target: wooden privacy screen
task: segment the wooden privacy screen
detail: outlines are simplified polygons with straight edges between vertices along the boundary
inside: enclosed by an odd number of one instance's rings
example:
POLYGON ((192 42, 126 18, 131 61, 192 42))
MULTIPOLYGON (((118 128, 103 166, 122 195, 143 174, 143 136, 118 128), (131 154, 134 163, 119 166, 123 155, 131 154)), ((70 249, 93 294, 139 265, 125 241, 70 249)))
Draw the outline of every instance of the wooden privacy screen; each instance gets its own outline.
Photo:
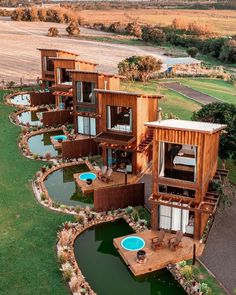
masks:
POLYGON ((69 159, 70 158, 77 158, 84 157, 90 155, 96 155, 99 153, 97 144, 94 142, 93 138, 88 138, 86 139, 74 140, 70 141, 66 141, 62 142, 62 157, 65 158, 69 159))
POLYGON ((138 183, 136 184, 130 184, 111 187, 102 188, 100 189, 96 189, 94 192, 94 211, 99 212, 113 210, 120 208, 124 208, 128 206, 140 206, 138 205, 144 206, 144 183, 138 183))
POLYGON ((70 110, 59 110, 57 111, 52 111, 44 112, 42 118, 42 119, 44 126, 55 126, 67 124, 72 124, 73 122, 73 115, 72 115, 70 110))
POLYGON ((35 106, 49 104, 55 104, 55 97, 52 93, 48 92, 32 92, 30 95, 30 102, 31 106, 35 106))

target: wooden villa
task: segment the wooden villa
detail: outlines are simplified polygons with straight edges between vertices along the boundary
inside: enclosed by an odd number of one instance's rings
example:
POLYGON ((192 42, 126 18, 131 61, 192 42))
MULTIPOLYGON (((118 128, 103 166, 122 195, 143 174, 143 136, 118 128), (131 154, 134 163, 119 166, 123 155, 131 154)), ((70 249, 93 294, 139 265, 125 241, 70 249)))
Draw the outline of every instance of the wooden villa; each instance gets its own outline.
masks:
POLYGON ((95 137, 95 141, 99 144, 104 164, 112 168, 117 171, 137 174, 144 170, 152 158, 152 130, 149 129, 143 124, 148 121, 157 119, 158 101, 162 96, 158 95, 148 96, 138 93, 125 92, 120 91, 95 89, 98 96, 99 110, 99 134, 95 137))
POLYGON ((145 125, 150 128, 153 132, 153 192, 149 200, 151 205, 151 226, 153 230, 157 230, 161 228, 176 231, 180 230, 196 239, 201 239, 204 230, 210 215, 214 214, 218 201, 217 196, 208 191, 210 182, 218 172, 217 171, 219 141, 221 132, 227 126, 218 124, 170 119, 146 123, 145 125))

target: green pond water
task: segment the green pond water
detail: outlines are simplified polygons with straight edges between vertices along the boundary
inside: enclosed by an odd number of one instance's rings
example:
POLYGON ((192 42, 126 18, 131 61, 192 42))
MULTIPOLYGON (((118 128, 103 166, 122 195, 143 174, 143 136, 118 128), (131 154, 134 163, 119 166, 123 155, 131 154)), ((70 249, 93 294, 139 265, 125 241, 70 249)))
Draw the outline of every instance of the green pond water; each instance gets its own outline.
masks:
POLYGON ((17 95, 12 98, 11 99, 11 103, 17 105, 30 105, 30 94, 20 94, 22 95, 17 95))
POLYGON ((38 154, 39 156, 43 156, 47 153, 50 153, 52 157, 54 157, 60 154, 60 148, 59 150, 55 149, 51 142, 50 137, 56 135, 60 135, 64 134, 63 131, 52 131, 54 132, 41 133, 43 134, 36 135, 29 138, 28 143, 30 150, 33 154, 38 154))
POLYGON ((41 121, 39 120, 38 115, 41 115, 42 113, 42 111, 38 110, 40 111, 30 111, 22 112, 21 114, 17 116, 20 123, 20 124, 24 124, 24 125, 28 123, 32 126, 41 126, 43 125, 41 121))
POLYGON ((44 183, 49 194, 53 201, 57 203, 66 205, 71 206, 76 206, 78 205, 82 207, 89 206, 93 206, 93 195, 89 194, 84 196, 77 186, 74 180, 73 175, 75 173, 79 173, 89 171, 89 170, 86 164, 83 164, 72 167, 68 167, 58 170, 54 172, 48 176, 44 183))
POLYGON ((78 264, 83 274, 90 285, 98 295, 177 295, 186 294, 182 287, 174 279, 168 270, 164 269, 142 277, 134 277, 125 264, 113 245, 113 240, 114 238, 134 233, 132 229, 125 220, 121 219, 116 221, 97 225, 81 234, 75 241, 74 248, 75 256, 78 264))

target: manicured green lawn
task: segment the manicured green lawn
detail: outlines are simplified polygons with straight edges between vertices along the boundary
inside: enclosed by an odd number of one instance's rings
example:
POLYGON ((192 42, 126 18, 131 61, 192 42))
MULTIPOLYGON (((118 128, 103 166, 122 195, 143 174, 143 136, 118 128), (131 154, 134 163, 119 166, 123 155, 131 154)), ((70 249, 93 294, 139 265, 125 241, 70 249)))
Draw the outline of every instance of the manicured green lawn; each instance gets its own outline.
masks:
POLYGON ((218 99, 224 102, 236 104, 236 88, 231 84, 227 82, 222 80, 212 79, 203 79, 197 78, 199 79, 178 79, 181 83, 194 89, 209 95, 213 96, 218 99))
POLYGON ((32 190, 30 181, 42 163, 27 159, 20 155, 17 145, 17 138, 21 129, 13 125, 9 122, 8 117, 13 108, 2 104, 3 91, 0 91, 0 198, 0 290, 0 294, 11 295, 30 295, 42 294, 46 295, 61 294, 70 294, 62 278, 57 261, 55 248, 57 231, 60 225, 66 220, 70 220, 73 217, 60 215, 50 211, 40 206, 36 201, 32 190))
POLYGON ((199 104, 188 99, 183 96, 165 88, 161 87, 155 79, 145 84, 140 82, 122 82, 122 89, 128 91, 133 91, 151 94, 161 94, 165 96, 159 101, 159 105, 164 113, 172 113, 181 119, 190 119, 192 115, 193 111, 197 111, 201 108, 200 104, 199 104))

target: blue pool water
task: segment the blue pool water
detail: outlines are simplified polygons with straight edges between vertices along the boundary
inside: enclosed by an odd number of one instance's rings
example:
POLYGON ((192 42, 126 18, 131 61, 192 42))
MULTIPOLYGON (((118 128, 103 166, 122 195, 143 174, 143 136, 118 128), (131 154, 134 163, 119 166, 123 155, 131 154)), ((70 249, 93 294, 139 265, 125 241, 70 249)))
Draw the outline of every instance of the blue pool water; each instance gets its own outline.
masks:
POLYGON ((144 248, 145 244, 145 241, 141 238, 137 236, 132 236, 124 238, 121 242, 121 246, 125 249, 131 251, 136 251, 141 249, 144 248))
POLYGON ((62 140, 63 141, 67 139, 67 136, 65 135, 57 135, 52 137, 54 138, 52 139, 57 140, 62 140))
POLYGON ((95 179, 97 178, 96 174, 95 174, 91 172, 84 172, 86 173, 82 173, 79 177, 80 180, 85 181, 88 179, 96 180, 95 179))

